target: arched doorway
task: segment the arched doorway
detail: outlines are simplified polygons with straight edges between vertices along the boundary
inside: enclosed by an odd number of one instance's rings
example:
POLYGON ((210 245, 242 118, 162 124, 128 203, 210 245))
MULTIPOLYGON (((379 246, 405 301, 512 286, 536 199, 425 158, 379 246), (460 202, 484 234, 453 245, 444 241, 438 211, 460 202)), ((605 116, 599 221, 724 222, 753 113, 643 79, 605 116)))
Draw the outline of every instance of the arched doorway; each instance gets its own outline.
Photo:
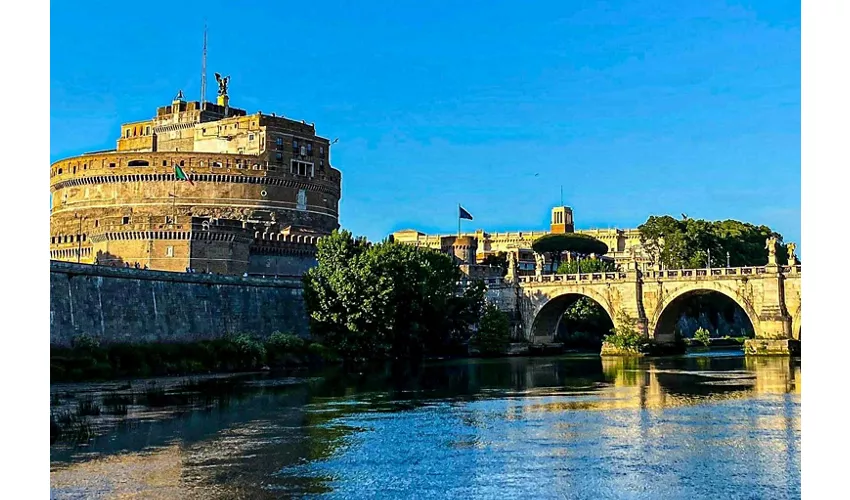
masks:
POLYGON ((578 347, 593 349, 592 344, 597 343, 591 339, 598 339, 601 347, 601 338, 613 328, 613 320, 610 312, 601 301, 588 295, 577 293, 566 293, 552 298, 542 306, 535 316, 531 330, 531 339, 534 343, 571 342, 578 347))
POLYGON ((672 342, 677 334, 685 338, 692 338, 697 329, 701 328, 709 331, 711 338, 742 338, 740 337, 753 338, 757 332, 757 321, 754 321, 755 314, 728 294, 716 289, 694 289, 684 291, 669 298, 659 310, 654 321, 651 325, 651 330, 654 340, 661 342, 672 342))

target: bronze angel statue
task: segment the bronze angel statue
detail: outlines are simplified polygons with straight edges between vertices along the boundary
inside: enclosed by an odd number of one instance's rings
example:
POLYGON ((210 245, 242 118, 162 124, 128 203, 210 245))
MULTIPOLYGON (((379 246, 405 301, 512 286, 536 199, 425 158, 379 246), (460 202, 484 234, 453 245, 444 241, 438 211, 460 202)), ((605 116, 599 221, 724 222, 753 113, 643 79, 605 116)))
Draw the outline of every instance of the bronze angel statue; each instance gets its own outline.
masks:
POLYGON ((219 87, 218 91, 218 95, 222 96, 227 95, 227 90, 229 82, 230 76, 223 77, 218 73, 214 74, 219 87))

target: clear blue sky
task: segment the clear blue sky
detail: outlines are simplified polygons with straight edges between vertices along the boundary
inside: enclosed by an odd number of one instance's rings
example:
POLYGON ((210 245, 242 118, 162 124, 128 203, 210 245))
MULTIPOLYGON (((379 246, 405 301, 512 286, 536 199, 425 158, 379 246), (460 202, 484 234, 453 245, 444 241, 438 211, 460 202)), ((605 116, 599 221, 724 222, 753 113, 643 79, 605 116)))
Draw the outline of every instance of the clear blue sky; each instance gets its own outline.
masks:
POLYGON ((114 148, 122 122, 149 118, 182 88, 189 99, 199 99, 203 18, 209 23, 208 98, 214 98, 213 71, 231 75, 231 105, 315 122, 320 135, 340 140, 333 150, 333 165, 343 172, 342 226, 375 240, 403 228, 450 233, 456 231, 458 201, 475 216, 463 229, 510 230, 547 228, 550 207, 559 203, 559 185, 563 185, 564 202, 574 208, 578 227, 635 227, 652 214, 740 220, 769 225, 794 242, 800 239, 800 4, 792 1, 558 1, 364 2, 54 2, 51 6, 51 161, 87 151, 114 148))

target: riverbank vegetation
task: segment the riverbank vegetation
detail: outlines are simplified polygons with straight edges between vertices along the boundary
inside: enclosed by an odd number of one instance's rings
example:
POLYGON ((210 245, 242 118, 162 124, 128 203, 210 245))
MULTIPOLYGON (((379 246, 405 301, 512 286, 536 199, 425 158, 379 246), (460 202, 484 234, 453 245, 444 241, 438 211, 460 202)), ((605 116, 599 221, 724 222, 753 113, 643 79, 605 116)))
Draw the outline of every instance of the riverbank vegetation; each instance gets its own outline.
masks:
POLYGON ((398 243, 390 239, 374 244, 355 238, 347 231, 336 231, 330 235, 319 240, 317 247, 318 265, 307 272, 304 278, 304 296, 311 327, 311 335, 346 360, 355 362, 379 359, 421 359, 428 356, 465 355, 470 341, 484 318, 484 329, 477 340, 490 348, 495 344, 507 344, 504 326, 509 318, 495 308, 485 309, 485 285, 476 281, 461 292, 457 291, 461 273, 451 256, 431 249, 398 243))
POLYGON ((101 347, 95 338, 87 335, 77 336, 71 347, 51 347, 51 382, 61 382, 129 377, 139 377, 256 370, 266 367, 275 368, 313 364, 335 359, 335 355, 319 343, 308 341, 290 333, 276 332, 263 341, 246 334, 228 335, 220 339, 185 343, 114 344, 101 347))

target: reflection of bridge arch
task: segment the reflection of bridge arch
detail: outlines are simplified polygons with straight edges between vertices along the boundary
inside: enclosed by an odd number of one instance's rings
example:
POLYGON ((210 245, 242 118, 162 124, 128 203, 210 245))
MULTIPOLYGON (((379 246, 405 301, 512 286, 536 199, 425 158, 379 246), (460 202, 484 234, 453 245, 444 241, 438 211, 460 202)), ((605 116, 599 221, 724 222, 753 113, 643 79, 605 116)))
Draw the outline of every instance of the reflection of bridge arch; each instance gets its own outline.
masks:
POLYGON ((545 338, 549 341, 553 341, 559 324, 567 308, 580 298, 584 297, 592 300, 604 310, 613 325, 614 323, 614 315, 608 299, 591 288, 583 288, 578 290, 567 290, 553 296, 540 307, 532 322, 531 333, 531 340, 545 338))
POLYGON ((649 331, 655 339, 662 340, 672 340, 675 324, 678 319, 681 308, 684 304, 687 297, 702 292, 715 292, 725 296, 731 300, 744 311, 753 328, 756 337, 760 336, 758 315, 750 304, 741 298, 737 290, 731 287, 722 281, 700 282, 685 284, 664 294, 662 299, 658 305, 653 316, 649 322, 649 331))

